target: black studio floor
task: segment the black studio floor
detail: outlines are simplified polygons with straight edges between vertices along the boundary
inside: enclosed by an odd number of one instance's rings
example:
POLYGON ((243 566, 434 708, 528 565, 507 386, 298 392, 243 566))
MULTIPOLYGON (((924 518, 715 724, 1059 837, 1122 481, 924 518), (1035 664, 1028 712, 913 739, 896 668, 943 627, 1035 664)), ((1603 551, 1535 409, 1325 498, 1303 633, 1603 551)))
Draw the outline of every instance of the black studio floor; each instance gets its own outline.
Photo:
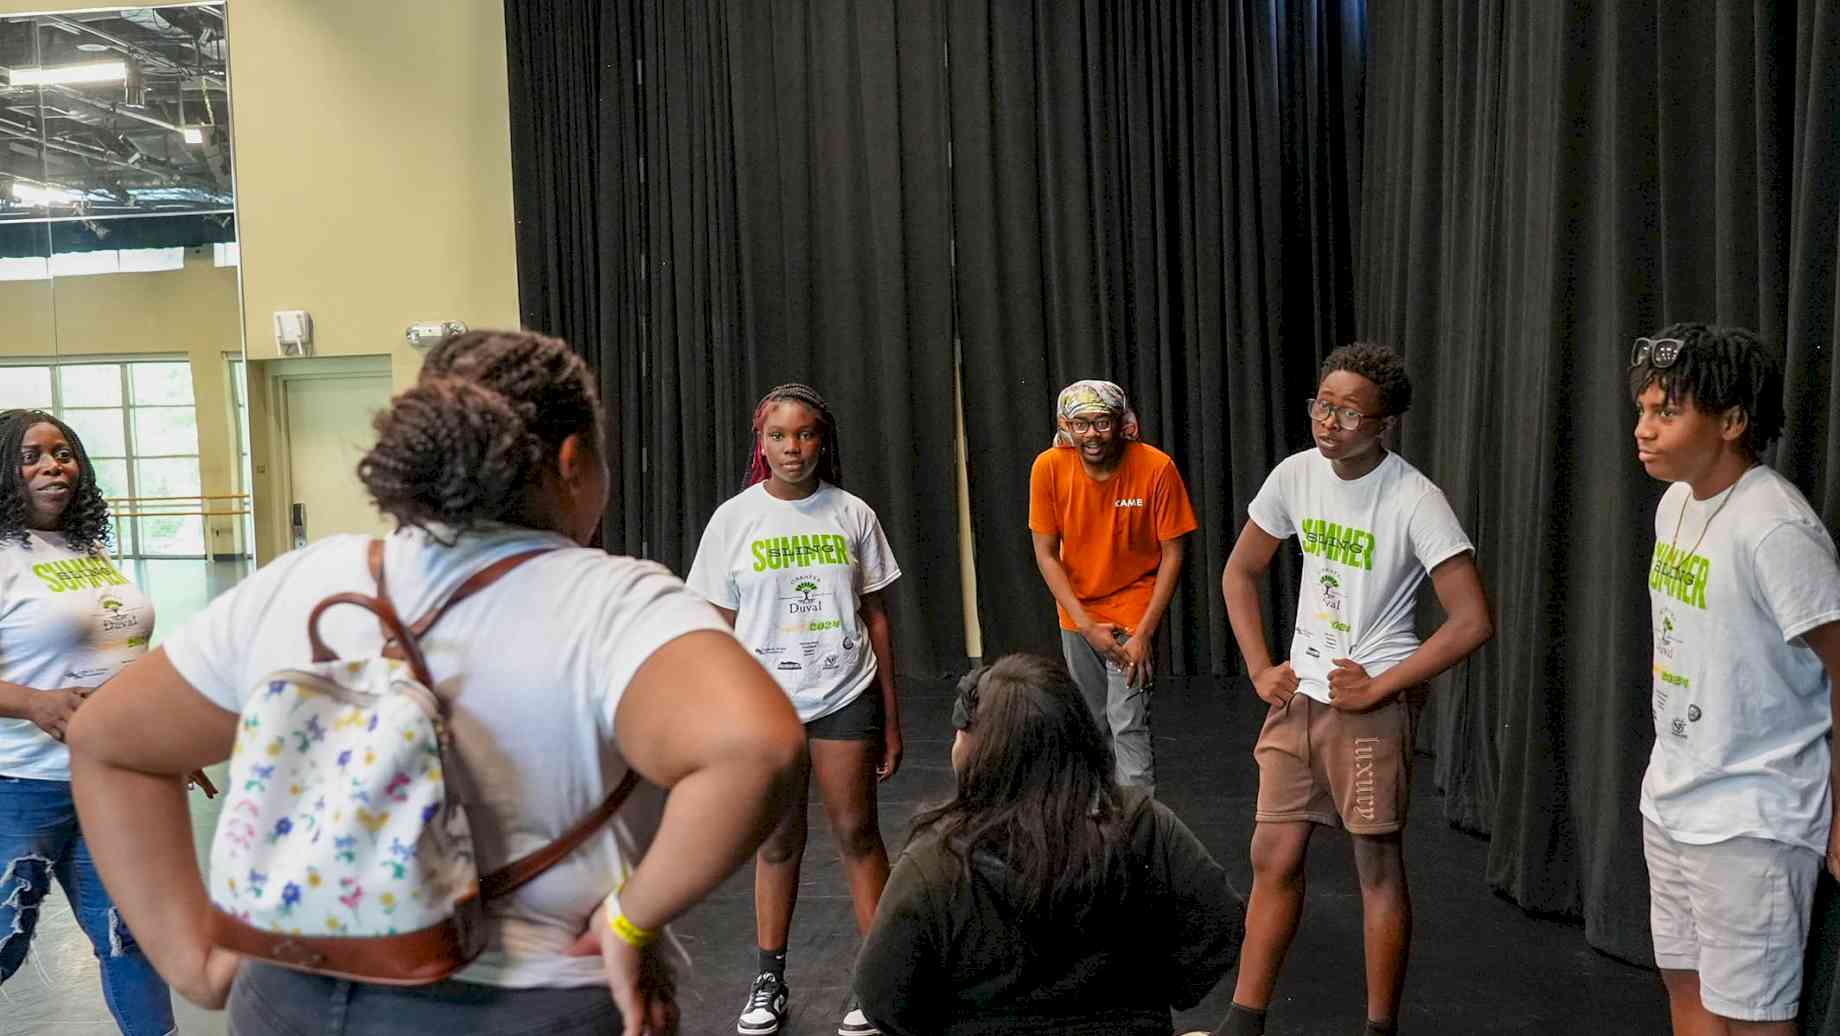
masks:
MULTIPOLYGON (((1429 778, 1429 761, 1422 756, 1406 844, 1416 926, 1401 1032, 1409 1034, 1642 1034, 1667 1032, 1666 1000, 1655 974, 1590 950, 1578 925, 1533 918, 1491 892, 1484 881, 1486 842, 1448 828, 1429 778)), ((1249 752, 1264 711, 1242 683, 1224 689, 1214 680, 1164 679, 1154 708, 1160 795, 1208 845, 1242 894, 1250 889, 1249 843, 1257 775, 1249 752)), ((1344 835, 1324 831, 1313 840, 1304 920, 1269 1015, 1270 1036, 1358 1033, 1364 1005, 1359 896, 1344 835)), ((821 805, 813 800, 800 899, 790 946, 788 978, 793 994, 787 1036, 828 1036, 836 1031, 858 942, 846 889, 821 805)), ((756 968, 750 864, 675 928, 698 964, 681 982, 684 1034, 696 1036, 734 1033, 734 1020, 756 968)), ((903 681, 906 762, 881 795, 881 824, 892 857, 904 841, 906 824, 921 803, 938 800, 949 790, 949 685, 903 681)), ((1199 1007, 1176 1017, 1172 1032, 1211 1028, 1224 1013, 1234 985, 1230 974, 1199 1007)))

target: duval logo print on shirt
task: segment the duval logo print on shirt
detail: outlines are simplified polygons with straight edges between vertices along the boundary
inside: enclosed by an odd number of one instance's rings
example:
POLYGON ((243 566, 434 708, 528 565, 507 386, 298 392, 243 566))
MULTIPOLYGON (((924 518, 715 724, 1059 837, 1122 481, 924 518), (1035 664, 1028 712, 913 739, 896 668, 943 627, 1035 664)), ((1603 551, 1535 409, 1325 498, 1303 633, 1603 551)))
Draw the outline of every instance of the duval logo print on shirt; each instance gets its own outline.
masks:
POLYGON ((1668 661, 1673 661, 1682 642, 1677 634, 1678 626, 1674 615, 1671 610, 1664 608, 1661 613, 1660 622, 1655 632, 1655 650, 1658 658, 1668 661))
POLYGON ((788 614, 815 614, 824 612, 824 600, 813 596, 823 591, 823 581, 817 574, 807 573, 795 577, 782 588, 780 599, 786 602, 788 614))
MULTIPOLYGON (((1340 614, 1344 601, 1340 580, 1331 572, 1324 571, 1319 580, 1324 606, 1333 613, 1340 614)), ((1345 630, 1346 624, 1336 623, 1335 628, 1345 630)))
POLYGON ((82 557, 42 563, 33 566, 32 572, 54 593, 83 589, 99 589, 110 586, 126 585, 129 581, 119 573, 105 557, 82 557))
POLYGON ((100 624, 100 630, 107 632, 132 628, 140 623, 139 609, 130 609, 118 598, 112 595, 104 594, 99 604, 107 614, 100 624))
POLYGON ((1683 603, 1704 610, 1706 606, 1706 591, 1709 574, 1709 562, 1705 557, 1656 541, 1651 564, 1649 589, 1661 592, 1683 603))
POLYGON ((1304 518, 1301 522, 1300 542, 1302 551, 1351 568, 1371 570, 1376 539, 1372 532, 1352 526, 1346 526, 1320 518, 1304 518))
POLYGON ((1334 654, 1340 654, 1346 650, 1344 637, 1351 632, 1351 626, 1341 617, 1345 599, 1340 580, 1333 572, 1323 571, 1318 579, 1323 607, 1314 613, 1314 618, 1326 628, 1323 636, 1325 649, 1334 654))
POLYGON ((754 560, 752 568, 754 572, 820 565, 849 566, 855 562, 848 549, 848 540, 835 533, 768 537, 750 542, 749 548, 754 560))

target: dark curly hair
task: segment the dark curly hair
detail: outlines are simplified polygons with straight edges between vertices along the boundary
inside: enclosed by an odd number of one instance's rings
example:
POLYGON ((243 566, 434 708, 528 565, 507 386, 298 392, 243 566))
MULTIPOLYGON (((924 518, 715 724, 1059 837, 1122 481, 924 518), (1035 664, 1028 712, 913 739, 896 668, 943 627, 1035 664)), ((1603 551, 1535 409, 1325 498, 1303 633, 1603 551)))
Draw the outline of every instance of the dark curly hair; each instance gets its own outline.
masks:
POLYGON ((358 474, 381 511, 405 526, 443 525, 458 533, 484 522, 507 520, 517 511, 531 482, 554 460, 563 442, 572 435, 587 434, 599 453, 602 414, 590 369, 566 342, 534 333, 481 330, 454 336, 429 351, 416 384, 400 394, 372 421, 378 440, 358 464, 358 474))
POLYGON ((1390 347, 1363 341, 1356 341, 1332 351, 1322 365, 1318 383, 1336 371, 1347 371, 1367 379, 1377 386, 1382 417, 1396 416, 1409 410, 1412 398, 1412 388, 1402 357, 1390 347))
POLYGON ((756 407, 751 424, 750 459, 744 488, 766 480, 772 472, 760 444, 760 435, 767 415, 774 406, 786 402, 797 402, 810 408, 817 417, 823 436, 823 443, 818 462, 818 476, 822 481, 842 487, 842 475, 839 439, 836 420, 829 406, 815 389, 799 383, 786 383, 769 390, 756 407))
POLYGON ((72 550, 83 554, 106 550, 111 539, 111 521, 107 504, 97 483, 93 466, 79 436, 66 423, 49 413, 34 409, 10 409, 0 412, 0 454, 10 459, 0 467, 0 541, 12 540, 25 544, 31 511, 28 486, 22 475, 20 462, 25 435, 32 427, 48 423, 58 428, 72 448, 80 467, 77 483, 62 516, 59 530, 72 550))
POLYGON ((1784 421, 1784 380, 1780 362, 1751 330, 1679 321, 1654 332, 1649 338, 1676 338, 1683 343, 1672 365, 1657 368, 1651 356, 1629 368, 1629 389, 1632 400, 1657 383, 1671 405, 1686 400, 1702 412, 1716 415, 1736 406, 1743 410, 1748 422, 1742 445, 1756 458, 1780 436, 1784 421))

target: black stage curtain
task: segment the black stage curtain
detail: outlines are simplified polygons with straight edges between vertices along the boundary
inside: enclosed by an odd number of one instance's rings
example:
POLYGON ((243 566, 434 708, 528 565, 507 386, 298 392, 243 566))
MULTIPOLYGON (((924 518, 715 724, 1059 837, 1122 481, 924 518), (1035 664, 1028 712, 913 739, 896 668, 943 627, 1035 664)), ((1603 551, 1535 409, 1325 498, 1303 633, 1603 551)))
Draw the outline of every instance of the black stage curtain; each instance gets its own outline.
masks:
POLYGON ((880 512, 907 570, 893 601, 905 672, 947 673, 964 659, 953 491, 954 315, 960 346, 986 655, 1028 646, 1055 652, 1053 608, 1032 561, 1025 519, 1028 464, 1049 439, 1054 392, 1075 377, 1110 376, 1131 391, 1147 433, 1182 465, 1202 522, 1169 623, 1174 671, 1229 672, 1238 664, 1215 583, 1246 506, 1274 461, 1308 441, 1300 409, 1320 357, 1351 329, 1352 201, 1359 188, 1362 3, 974 3, 916 0, 831 4, 786 0, 506 4, 523 319, 572 341, 601 369, 619 494, 605 526, 608 545, 686 567, 709 511, 739 483, 750 401, 776 380, 810 380, 833 398, 843 426, 847 478, 880 512))
MULTIPOLYGON (((1054 397, 1062 385, 1087 376, 1116 380, 1130 393, 1148 441, 1172 453, 1188 484, 1202 528, 1189 540, 1185 575, 1170 613, 1164 666, 1176 672, 1233 672, 1239 665, 1217 583, 1249 501, 1274 463, 1309 440, 1301 401, 1314 390, 1316 363, 1352 329, 1352 201, 1358 192, 1363 6, 1360 2, 984 2, 948 5, 958 312, 984 654, 1027 648, 1059 656, 1053 605, 1033 562, 1026 516, 1029 465, 1052 438, 1054 397)), ((1268 601, 1268 615, 1284 626, 1292 617, 1268 601)))
POLYGON ((1404 0, 1375 8, 1370 38, 1358 309, 1361 332, 1405 349, 1420 396, 1404 427, 1403 452, 1444 487, 1472 535, 1498 612, 1498 638, 1435 696, 1431 736, 1450 821, 1491 836, 1489 881, 1526 908, 1582 916, 1590 943, 1625 959, 1652 962, 1637 795, 1652 742, 1647 572, 1659 486, 1634 463, 1624 374, 1630 338, 1672 320, 1697 319, 1748 326, 1787 348, 1790 424, 1776 459, 1833 523, 1840 520, 1834 307, 1837 205, 1832 184, 1840 24, 1834 4, 1679 4, 1650 0, 1533 4, 1463 0, 1404 0))
POLYGON ((780 381, 808 381, 825 394, 839 418, 846 485, 877 509, 905 573, 890 595, 902 672, 932 675, 961 670, 965 658, 954 487, 949 230, 939 20, 927 3, 893 0, 836 5, 708 0, 570 0, 539 4, 507 0, 506 9, 521 298, 525 324, 567 338, 598 368, 609 409, 616 496, 603 528, 608 546, 686 570, 709 514, 742 485, 753 403, 780 381))

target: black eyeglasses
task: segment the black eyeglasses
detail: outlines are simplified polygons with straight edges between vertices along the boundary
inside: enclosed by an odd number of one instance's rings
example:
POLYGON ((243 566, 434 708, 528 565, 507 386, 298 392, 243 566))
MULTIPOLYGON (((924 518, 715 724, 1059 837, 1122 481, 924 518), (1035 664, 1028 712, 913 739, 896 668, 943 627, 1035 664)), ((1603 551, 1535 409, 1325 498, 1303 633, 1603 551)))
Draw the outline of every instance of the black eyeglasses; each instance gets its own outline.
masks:
POLYGON ((1306 401, 1307 410, 1312 422, 1320 422, 1328 419, 1333 415, 1334 420, 1343 430, 1352 431, 1358 429, 1362 420, 1375 416, 1348 408, 1338 406, 1316 398, 1311 398, 1306 401))
POLYGON ((1067 420, 1068 429, 1075 434, 1086 434, 1092 431, 1096 431, 1102 434, 1111 432, 1116 426, 1116 419, 1109 416, 1102 416, 1092 419, 1076 418, 1067 420))
POLYGON ((1680 338, 1656 338, 1640 337, 1635 339, 1630 357, 1629 366, 1633 368, 1641 366, 1645 363, 1663 369, 1670 367, 1676 362, 1686 343, 1680 338))
POLYGON ((960 678, 957 687, 957 695, 953 708, 951 720, 953 727, 960 731, 969 731, 975 719, 978 702, 978 691, 981 680, 990 667, 986 665, 977 667, 960 678))

